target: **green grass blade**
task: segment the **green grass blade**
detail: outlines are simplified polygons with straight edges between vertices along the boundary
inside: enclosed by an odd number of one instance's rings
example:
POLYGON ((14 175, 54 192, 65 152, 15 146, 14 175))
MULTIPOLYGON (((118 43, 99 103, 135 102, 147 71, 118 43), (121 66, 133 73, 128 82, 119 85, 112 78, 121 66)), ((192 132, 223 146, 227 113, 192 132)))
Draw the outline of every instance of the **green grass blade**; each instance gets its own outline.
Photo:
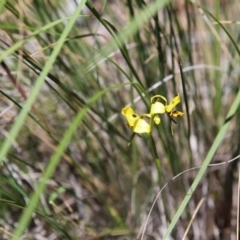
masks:
MULTIPOLYGON (((69 33, 80 13, 84 4, 87 1, 82 1, 79 5, 70 19, 69 22, 64 30, 49 59, 46 63, 44 68, 36 82, 36 83, 30 95, 16 121, 11 130, 9 136, 10 137, 6 139, 1 147, 0 152, 0 163, 9 150, 11 146, 12 142, 16 137, 19 132, 22 125, 23 125, 24 121, 28 114, 28 113, 31 109, 31 107, 35 100, 44 82, 45 78, 50 70, 62 47, 69 33)), ((4 52, 2 56, 0 56, 0 62, 8 55, 14 51, 19 47, 20 47, 23 42, 24 41, 19 41, 21 42, 16 43, 13 47, 8 50, 4 52)))
MULTIPOLYGON (((61 23, 70 19, 72 18, 70 17, 64 17, 66 18, 59 19, 48 24, 43 27, 36 30, 26 38, 23 39, 17 42, 10 47, 0 55, 0 62, 4 60, 7 57, 12 54, 17 50, 30 39, 37 35, 38 35, 43 32, 45 32, 49 29, 61 23)), ((66 37, 64 40, 65 41, 66 37)), ((60 39, 59 40, 60 42, 60 39)))
POLYGON ((27 226, 30 220, 32 213, 37 205, 39 198, 45 189, 48 180, 53 174, 60 161, 60 158, 66 149, 72 137, 80 123, 82 121, 88 110, 90 105, 96 101, 104 94, 110 90, 121 86, 125 84, 120 84, 110 88, 106 89, 96 94, 92 97, 81 111, 79 111, 69 128, 64 135, 56 151, 52 156, 49 161, 49 164, 44 172, 41 180, 38 185, 37 184, 36 190, 30 199, 28 206, 25 210, 21 217, 19 221, 19 225, 14 233, 14 238, 13 236, 12 240, 19 239, 23 232, 27 226))
POLYGON ((0 0, 0 15, 5 4, 6 0, 2 0, 1 2, 0 0))
MULTIPOLYGON (((164 236, 163 240, 167 239, 169 236, 171 232, 184 210, 192 195, 202 178, 206 170, 221 142, 226 132, 232 118, 235 114, 240 104, 240 90, 239 88, 237 95, 233 104, 227 115, 227 116, 223 125, 220 129, 208 153, 191 187, 187 193, 179 208, 174 217, 168 228, 166 233, 164 236)), ((205 9, 202 10, 206 11, 215 21, 217 21, 222 28, 228 36, 235 48, 235 49, 240 57, 240 51, 236 43, 232 37, 220 22, 210 13, 205 9)))
MULTIPOLYGON (((170 0, 163 0, 161 1, 157 1, 153 2, 150 4, 148 4, 146 8, 140 12, 139 12, 138 16, 133 19, 125 29, 119 31, 119 34, 116 35, 117 40, 119 45, 123 45, 125 40, 134 35, 139 29, 141 27, 155 14, 168 3, 172 1, 170 0)), ((106 47, 104 47, 99 56, 96 56, 95 60, 89 62, 93 62, 93 64, 90 64, 86 69, 87 72, 92 70, 96 67, 97 63, 101 61, 103 57, 104 56, 108 56, 116 47, 116 46, 114 38, 110 43, 108 43, 106 47)))
POLYGON ((240 90, 239 90, 234 102, 231 107, 231 108, 228 113, 224 124, 221 128, 212 145, 194 181, 191 187, 188 191, 185 197, 180 206, 167 230, 166 234, 164 235, 163 240, 166 240, 169 236, 181 215, 185 209, 186 206, 192 196, 192 195, 202 178, 215 153, 224 137, 229 125, 231 120, 234 116, 240 104, 240 90))

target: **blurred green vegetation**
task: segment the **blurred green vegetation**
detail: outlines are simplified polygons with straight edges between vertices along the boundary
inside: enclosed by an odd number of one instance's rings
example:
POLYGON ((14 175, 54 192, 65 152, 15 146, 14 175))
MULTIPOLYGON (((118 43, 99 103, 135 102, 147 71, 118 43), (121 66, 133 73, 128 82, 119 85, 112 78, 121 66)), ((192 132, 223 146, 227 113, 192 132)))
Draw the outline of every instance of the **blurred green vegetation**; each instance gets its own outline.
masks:
MULTIPOLYGON (((212 145, 218 150, 210 160, 214 163, 222 163, 240 155, 240 145, 239 78, 239 41, 238 2, 221 0, 192 2, 188 1, 113 1, 109 0, 89 1, 82 7, 80 1, 74 0, 49 1, 45 0, 24 1, 6 0, 0 2, 0 117, 0 182, 0 239, 43 239, 162 239, 173 217, 197 174, 197 170, 189 171, 171 181, 174 176, 190 168, 201 166, 212 145), (185 113, 184 117, 176 119, 177 124, 172 124, 174 135, 172 135, 169 118, 163 116, 160 124, 152 129, 152 139, 144 135, 136 135, 128 147, 132 132, 126 125, 120 110, 129 104, 140 114, 149 112, 150 98, 159 93, 169 100, 179 93, 182 100, 177 109, 185 113), (157 194, 169 180, 168 185, 157 200, 146 225, 147 216, 157 194), (232 115, 225 119, 233 103, 235 108, 232 115), (142 236, 145 223, 147 229, 142 236), (224 124, 229 124, 228 130, 224 124)), ((172 239, 182 239, 189 223, 190 227, 186 239, 229 239, 230 235, 236 238, 237 178, 237 160, 222 167, 208 169, 187 206, 182 209, 183 213, 171 233, 172 239), (200 207, 192 223, 191 218, 200 202, 200 207)))

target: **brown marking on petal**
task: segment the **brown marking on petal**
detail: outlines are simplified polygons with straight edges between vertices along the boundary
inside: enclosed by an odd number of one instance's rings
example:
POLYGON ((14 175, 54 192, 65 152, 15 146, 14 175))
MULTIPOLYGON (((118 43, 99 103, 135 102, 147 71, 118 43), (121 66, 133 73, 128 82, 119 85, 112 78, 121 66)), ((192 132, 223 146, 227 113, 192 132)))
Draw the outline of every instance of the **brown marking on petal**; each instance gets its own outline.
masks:
POLYGON ((135 114, 133 114, 132 117, 136 118, 138 116, 135 114))
POLYGON ((171 116, 176 117, 180 117, 184 115, 184 113, 177 111, 172 111, 170 114, 171 116))

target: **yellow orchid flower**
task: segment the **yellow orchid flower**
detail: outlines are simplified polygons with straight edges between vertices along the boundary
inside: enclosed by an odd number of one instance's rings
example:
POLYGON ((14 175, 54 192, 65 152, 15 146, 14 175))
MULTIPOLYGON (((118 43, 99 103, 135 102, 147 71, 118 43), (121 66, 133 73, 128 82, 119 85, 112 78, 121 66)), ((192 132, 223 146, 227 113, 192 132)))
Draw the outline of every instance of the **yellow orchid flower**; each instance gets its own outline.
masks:
POLYGON ((172 121, 176 123, 174 119, 171 117, 177 117, 185 115, 184 114, 184 113, 179 111, 173 110, 176 106, 176 105, 180 103, 180 98, 179 94, 171 100, 169 104, 168 104, 167 100, 164 96, 160 95, 156 95, 151 98, 151 106, 150 113, 148 114, 144 114, 140 115, 136 114, 132 108, 128 106, 124 107, 121 112, 125 117, 127 120, 127 124, 130 129, 134 132, 132 136, 136 133, 141 134, 141 133, 145 133, 149 134, 151 131, 151 124, 150 124, 143 119, 144 117, 148 117, 157 125, 161 123, 160 114, 166 113, 170 118, 171 120, 172 121), (162 102, 159 101, 162 100, 162 102))
MULTIPOLYGON (((170 125, 172 121, 175 123, 176 123, 174 119, 171 117, 177 117, 182 116, 185 114, 182 112, 173 110, 180 101, 180 97, 179 94, 171 100, 169 104, 167 104, 167 102, 166 98, 161 95, 157 95, 151 98, 151 107, 150 114, 147 114, 151 117, 153 117, 153 122, 154 120, 155 124, 159 124, 161 120, 159 114, 167 113, 167 115, 171 118, 170 125), (162 103, 158 100, 163 100, 165 104, 162 103), (156 97, 157 101, 153 103, 153 101, 156 97)), ((173 130, 171 125, 171 130, 173 135, 173 130)))
MULTIPOLYGON (((179 102, 180 104, 180 98, 179 94, 171 100, 169 104, 167 104, 167 100, 164 96, 160 95, 156 95, 151 98, 151 105, 150 114, 147 114, 148 118, 149 117, 155 116, 153 118, 153 120, 157 125, 160 124, 161 120, 159 114, 167 113, 170 117, 176 117, 183 116, 184 114, 183 112, 177 111, 173 111, 173 109, 179 102), (163 100, 164 103, 160 102, 159 100, 163 100), (154 102, 154 99, 157 99, 157 101, 154 102)), ((173 118, 172 120, 174 121, 173 118)))
POLYGON ((173 109, 179 102, 180 104, 180 98, 179 94, 171 100, 169 104, 167 104, 167 102, 166 98, 161 95, 157 95, 151 98, 151 104, 152 102, 150 113, 151 116, 157 114, 161 114, 166 113, 170 116, 176 117, 183 116, 184 114, 183 112, 177 111, 173 111, 173 109), (160 99, 161 99, 166 103, 164 104, 158 101, 160 99), (154 104, 153 101, 156 97, 157 99, 157 101, 154 104))
POLYGON ((146 122, 143 118, 144 116, 148 116, 147 114, 143 114, 142 116, 137 115, 133 110, 131 107, 127 106, 123 108, 121 112, 125 117, 127 120, 127 125, 134 131, 132 132, 139 133, 150 133, 150 124, 146 122))

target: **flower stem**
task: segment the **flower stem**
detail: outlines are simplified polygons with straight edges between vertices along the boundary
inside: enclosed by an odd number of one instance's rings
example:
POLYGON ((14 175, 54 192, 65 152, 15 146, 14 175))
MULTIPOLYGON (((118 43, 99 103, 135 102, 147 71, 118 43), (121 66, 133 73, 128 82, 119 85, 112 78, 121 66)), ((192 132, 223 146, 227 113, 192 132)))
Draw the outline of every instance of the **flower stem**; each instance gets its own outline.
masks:
POLYGON ((155 164, 157 168, 158 174, 158 179, 160 185, 161 182, 162 171, 161 167, 160 160, 158 156, 155 143, 153 138, 151 134, 150 137, 150 146, 151 152, 155 162, 155 164))

